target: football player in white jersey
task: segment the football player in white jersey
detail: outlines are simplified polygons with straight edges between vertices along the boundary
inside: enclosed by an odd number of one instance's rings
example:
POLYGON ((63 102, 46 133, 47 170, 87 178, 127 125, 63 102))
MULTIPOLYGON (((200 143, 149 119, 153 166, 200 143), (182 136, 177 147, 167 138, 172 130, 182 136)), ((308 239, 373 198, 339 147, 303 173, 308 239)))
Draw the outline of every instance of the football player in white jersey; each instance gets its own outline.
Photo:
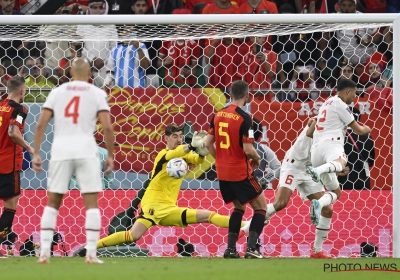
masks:
MULTIPOLYGON (((298 190, 303 201, 307 200, 319 199, 323 197, 325 193, 323 185, 319 182, 314 182, 311 177, 307 172, 307 166, 311 165, 311 149, 313 140, 312 138, 315 127, 316 119, 314 118, 309 120, 308 124, 302 131, 291 148, 286 153, 281 168, 278 191, 275 197, 274 202, 267 205, 266 214, 266 219, 265 224, 268 224, 271 216, 286 207, 295 188, 298 190)), ((322 244, 326 238, 330 227, 330 222, 333 212, 331 205, 328 205, 322 208, 321 216, 321 220, 329 220, 327 227, 317 227, 316 232, 316 236, 313 250, 310 256, 312 258, 331 258, 322 252, 322 244)), ((346 175, 350 172, 347 167, 340 175, 346 175)), ((246 225, 241 229, 246 233, 246 225)))
POLYGON ((54 138, 51 150, 51 157, 48 174, 48 203, 44 210, 41 221, 41 230, 40 234, 41 248, 39 263, 49 263, 50 249, 59 208, 64 195, 68 190, 68 186, 72 175, 75 175, 81 190, 86 210, 86 228, 87 246, 86 263, 103 263, 96 257, 96 245, 99 238, 99 233, 101 225, 101 218, 98 206, 98 193, 102 191, 100 163, 96 142, 93 134, 98 116, 103 129, 108 155, 104 165, 104 170, 106 175, 110 174, 113 168, 113 147, 114 139, 106 93, 102 90, 87 82, 91 76, 89 63, 81 58, 76 58, 72 63, 71 70, 73 81, 52 90, 45 103, 35 131, 34 144, 37 149, 34 154, 33 163, 33 169, 37 172, 42 171, 42 161, 39 153, 42 140, 46 126, 52 117, 54 118, 54 138))
POLYGON ((321 182, 329 192, 324 195, 320 200, 312 200, 311 205, 311 220, 317 227, 321 224, 320 217, 321 208, 333 203, 341 196, 341 191, 337 177, 336 172, 342 172, 346 165, 347 159, 344 149, 344 140, 347 127, 351 127, 356 134, 361 135, 368 134, 371 130, 368 126, 359 124, 354 118, 354 116, 348 105, 352 103, 356 96, 356 83, 348 79, 340 79, 337 86, 337 95, 332 97, 328 98, 320 108, 313 138, 313 145, 311 151, 311 160, 312 166, 307 167, 307 171, 312 177, 315 182, 321 182))

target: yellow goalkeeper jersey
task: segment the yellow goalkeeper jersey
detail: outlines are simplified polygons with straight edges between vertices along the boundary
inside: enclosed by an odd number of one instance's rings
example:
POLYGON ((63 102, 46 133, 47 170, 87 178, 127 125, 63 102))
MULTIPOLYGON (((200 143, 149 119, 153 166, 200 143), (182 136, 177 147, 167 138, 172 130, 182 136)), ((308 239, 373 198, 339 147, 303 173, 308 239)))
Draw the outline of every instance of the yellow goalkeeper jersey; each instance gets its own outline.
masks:
POLYGON ((176 205, 177 199, 179 194, 180 188, 183 178, 179 179, 176 179, 169 176, 166 171, 166 166, 169 160, 173 158, 181 158, 185 160, 188 164, 199 164, 203 162, 204 158, 192 152, 186 153, 184 151, 184 145, 179 145, 175 150, 164 149, 158 153, 155 159, 151 177, 151 181, 142 199, 141 204, 143 205, 147 203, 163 203, 171 205, 176 205))

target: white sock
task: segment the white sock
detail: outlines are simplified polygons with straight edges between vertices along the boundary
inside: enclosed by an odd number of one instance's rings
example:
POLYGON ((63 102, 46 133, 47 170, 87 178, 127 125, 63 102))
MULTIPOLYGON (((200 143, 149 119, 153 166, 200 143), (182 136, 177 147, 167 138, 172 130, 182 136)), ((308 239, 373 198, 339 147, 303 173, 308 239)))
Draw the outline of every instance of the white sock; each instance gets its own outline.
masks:
POLYGON ((318 200, 321 206, 321 208, 329 205, 332 204, 337 201, 337 197, 336 193, 332 192, 327 192, 318 200))
POLYGON ((326 163, 320 166, 315 168, 320 175, 324 173, 326 173, 341 172, 343 169, 343 167, 341 163, 336 161, 333 161, 326 163))
POLYGON ((266 214, 266 218, 268 218, 277 212, 272 203, 268 203, 270 204, 267 204, 266 214))
POLYGON ((99 239, 99 235, 101 226, 101 217, 100 210, 97 208, 93 208, 86 211, 86 221, 85 226, 86 230, 87 244, 85 247, 87 251, 86 255, 91 256, 96 256, 96 251, 97 243, 99 239))
POLYGON ((41 249, 41 256, 45 255, 50 258, 51 250, 51 244, 53 240, 54 229, 56 225, 56 221, 58 213, 58 210, 54 208, 47 206, 44 209, 43 214, 41 220, 40 243, 41 249))
POLYGON ((316 235, 315 239, 313 252, 316 253, 322 251, 322 245, 325 240, 327 237, 331 222, 331 218, 328 218, 321 216, 318 224, 316 228, 316 235))

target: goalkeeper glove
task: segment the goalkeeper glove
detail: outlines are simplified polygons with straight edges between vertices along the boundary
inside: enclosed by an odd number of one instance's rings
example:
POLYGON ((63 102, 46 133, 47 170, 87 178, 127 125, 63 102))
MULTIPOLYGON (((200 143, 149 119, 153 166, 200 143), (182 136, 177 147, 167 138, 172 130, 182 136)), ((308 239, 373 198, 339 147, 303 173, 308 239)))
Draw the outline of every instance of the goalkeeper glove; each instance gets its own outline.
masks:
POLYGON ((205 131, 200 131, 198 132, 194 132, 191 143, 189 146, 190 151, 191 150, 195 150, 200 147, 204 146, 205 141, 207 134, 207 132, 205 131))

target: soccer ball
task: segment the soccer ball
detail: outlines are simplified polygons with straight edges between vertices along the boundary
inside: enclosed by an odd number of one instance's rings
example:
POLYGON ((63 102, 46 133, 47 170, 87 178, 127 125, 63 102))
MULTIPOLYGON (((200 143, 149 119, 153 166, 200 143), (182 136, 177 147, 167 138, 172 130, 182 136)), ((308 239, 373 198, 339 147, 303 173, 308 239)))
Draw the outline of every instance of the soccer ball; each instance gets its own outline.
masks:
POLYGON ((166 169, 167 173, 170 177, 175 178, 177 179, 182 178, 187 174, 188 168, 186 161, 180 158, 172 158, 167 164, 166 169))

